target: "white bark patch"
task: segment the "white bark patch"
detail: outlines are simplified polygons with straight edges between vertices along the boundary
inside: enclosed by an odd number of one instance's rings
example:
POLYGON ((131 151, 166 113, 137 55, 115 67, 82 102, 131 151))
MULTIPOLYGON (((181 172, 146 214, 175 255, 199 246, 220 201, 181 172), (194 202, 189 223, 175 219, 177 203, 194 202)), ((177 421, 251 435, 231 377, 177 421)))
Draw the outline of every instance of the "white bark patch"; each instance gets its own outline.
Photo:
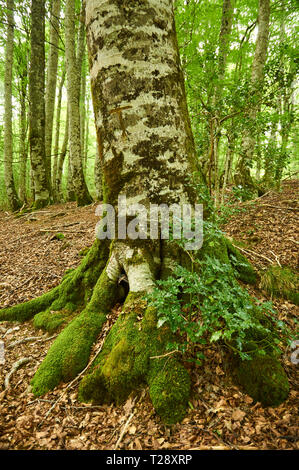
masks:
POLYGON ((135 264, 137 265, 132 264, 127 267, 126 271, 128 279, 130 290, 132 292, 139 292, 152 290, 155 284, 148 264, 143 262, 142 264, 135 264))
POLYGON ((121 267, 118 261, 115 256, 116 255, 112 255, 110 259, 106 268, 106 273, 108 277, 111 281, 117 281, 121 273, 121 267))

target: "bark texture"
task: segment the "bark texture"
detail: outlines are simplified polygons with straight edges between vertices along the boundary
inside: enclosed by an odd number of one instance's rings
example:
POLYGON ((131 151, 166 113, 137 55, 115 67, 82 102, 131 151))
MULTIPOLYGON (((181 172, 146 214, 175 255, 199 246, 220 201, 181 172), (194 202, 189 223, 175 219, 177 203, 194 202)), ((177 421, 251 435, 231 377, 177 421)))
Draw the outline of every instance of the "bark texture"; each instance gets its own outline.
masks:
POLYGON ((29 106, 30 124, 29 131, 30 155, 35 199, 34 204, 36 208, 43 207, 49 203, 50 197, 50 190, 46 174, 45 137, 45 74, 45 51, 44 47, 45 33, 45 0, 32 0, 31 9, 31 53, 29 75, 29 106))
POLYGON ((46 165, 46 174, 48 182, 48 186, 51 187, 51 169, 52 141, 53 129, 54 113, 56 92, 57 78, 58 56, 59 35, 60 25, 60 18, 61 0, 53 0, 51 6, 50 29, 50 46, 47 67, 47 78, 45 98, 45 143, 46 165))
POLYGON ((65 79, 66 73, 64 68, 63 70, 61 79, 59 84, 57 102, 56 114, 55 133, 54 156, 53 160, 52 183, 52 188, 53 196, 56 201, 60 199, 59 194, 57 191, 56 176, 57 178, 57 170, 59 162, 59 141, 60 133, 61 113, 61 109, 62 95, 65 79))
POLYGON ((100 154, 106 182, 106 201, 115 204, 120 191, 129 195, 128 205, 136 201, 145 204, 149 201, 162 203, 183 202, 194 202, 194 198, 185 184, 187 175, 191 175, 196 168, 195 152, 186 103, 184 84, 180 63, 173 16, 169 14, 172 8, 170 0, 154 1, 145 1, 137 7, 126 3, 122 5, 117 1, 103 2, 88 1, 86 8, 87 39, 89 55, 92 93, 100 154))
POLYGON ((15 186, 13 171, 13 141, 12 118, 12 87, 13 65, 14 41, 14 0, 7 0, 6 9, 7 7, 7 31, 6 36, 5 59, 4 95, 4 175, 6 192, 9 205, 11 210, 16 211, 20 206, 20 202, 18 198, 15 186))
POLYGON ((65 13, 65 33, 66 55, 67 86, 67 90, 69 113, 69 142, 71 177, 75 195, 78 205, 85 205, 93 202, 89 194, 84 177, 83 171, 81 141, 80 118, 80 88, 81 66, 79 69, 76 57, 76 48, 75 33, 76 29, 75 16, 75 0, 66 0, 65 13))

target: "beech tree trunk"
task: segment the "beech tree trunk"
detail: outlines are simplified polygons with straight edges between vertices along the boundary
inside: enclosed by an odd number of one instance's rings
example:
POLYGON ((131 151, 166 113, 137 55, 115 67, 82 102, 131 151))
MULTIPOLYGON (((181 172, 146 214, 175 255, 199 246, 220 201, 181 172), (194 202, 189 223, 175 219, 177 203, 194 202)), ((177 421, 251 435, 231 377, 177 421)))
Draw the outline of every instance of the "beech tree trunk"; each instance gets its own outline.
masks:
POLYGON ((250 172, 253 158, 256 141, 254 126, 254 122, 260 105, 259 105, 258 101, 261 94, 260 92, 263 84, 264 72, 264 67, 266 62, 269 38, 270 6, 270 0, 259 0, 258 21, 258 33, 256 41, 256 46, 254 58, 252 66, 251 78, 252 88, 256 103, 251 105, 248 115, 251 124, 249 129, 245 130, 242 140, 241 153, 238 164, 236 169, 235 182, 245 187, 252 187, 254 186, 250 172))
POLYGON ((5 60, 4 96, 4 175, 6 192, 9 205, 11 210, 16 211, 20 206, 20 202, 18 198, 15 186, 13 171, 13 142, 12 119, 12 86, 13 64, 14 38, 14 0, 7 0, 6 9, 7 7, 7 32, 6 37, 5 60))
POLYGON ((48 186, 51 187, 51 166, 53 126, 57 79, 58 55, 59 33, 60 26, 59 22, 60 18, 61 0, 53 0, 51 5, 50 28, 50 45, 47 68, 47 78, 45 98, 45 143, 46 165, 46 174, 48 182, 48 186))
MULTIPOLYGON (((148 305, 144 297, 155 285, 157 279, 166 278, 173 270, 175 261, 189 268, 190 259, 185 250, 164 239, 122 237, 114 239, 96 240, 79 267, 67 273, 59 286, 35 300, 0 311, 0 319, 24 321, 34 317, 34 326, 51 330, 68 323, 51 347, 32 380, 32 392, 38 396, 57 386, 61 381, 69 381, 86 367, 92 347, 112 306, 117 302, 123 303, 122 312, 109 333, 99 354, 81 382, 79 388, 79 400, 97 403, 115 402, 120 405, 138 386, 147 385, 154 408, 166 424, 176 423, 184 417, 190 397, 191 385, 189 374, 178 356, 166 354, 167 344, 175 339, 166 323, 158 329, 156 308, 148 305), (128 292, 120 283, 123 277, 127 279, 128 292)), ((150 203, 180 204, 197 202, 197 194, 189 179, 193 175, 195 181, 203 183, 197 166, 195 150, 188 113, 183 79, 176 37, 172 0, 149 0, 141 2, 100 1, 86 0, 86 21, 92 93, 99 150, 104 176, 105 201, 117 208, 119 194, 127 196, 127 204, 142 203, 147 209, 150 203)), ((276 358, 268 356, 265 363, 258 358, 241 364, 236 360, 241 383, 256 398, 266 404, 277 404, 286 398, 288 391, 287 379, 276 358), (259 387, 255 387, 257 370, 259 375, 259 387)), ((201 261, 207 254, 223 264, 238 259, 239 275, 243 281, 254 282, 255 274, 248 262, 223 237, 215 237, 213 243, 204 243, 202 249, 192 253, 201 261)))
POLYGON ((59 192, 57 192, 57 186, 56 182, 57 174, 57 169, 59 162, 59 141, 60 133, 61 113, 61 109, 62 95, 65 78, 66 74, 65 69, 63 69, 62 76, 59 85, 57 101, 56 116, 55 134, 54 155, 53 161, 52 182, 52 186, 53 196, 55 201, 59 201, 59 192))
POLYGON ((46 173, 45 136, 45 97, 44 93, 45 81, 45 50, 44 46, 45 34, 45 0, 32 0, 31 7, 31 53, 29 75, 29 132, 30 154, 35 199, 34 204, 35 208, 41 208, 48 204, 50 200, 50 189, 46 173))
POLYGON ((67 109, 66 121, 65 126, 64 138, 62 146, 57 165, 56 180, 55 186, 56 190, 57 197, 60 201, 61 200, 63 196, 62 191, 62 186, 63 168, 66 155, 67 152, 69 147, 69 113, 67 109))
MULTIPOLYGON (((78 63, 76 59, 75 24, 75 0, 66 0, 65 15, 65 38, 66 60, 67 82, 67 90, 69 113, 69 149, 70 153, 69 158, 70 159, 71 179, 76 200, 79 205, 85 205, 93 202, 89 194, 84 177, 82 159, 80 120, 80 88, 81 66, 78 70, 78 63)), ((79 53, 79 63, 82 64, 82 58, 79 53)))

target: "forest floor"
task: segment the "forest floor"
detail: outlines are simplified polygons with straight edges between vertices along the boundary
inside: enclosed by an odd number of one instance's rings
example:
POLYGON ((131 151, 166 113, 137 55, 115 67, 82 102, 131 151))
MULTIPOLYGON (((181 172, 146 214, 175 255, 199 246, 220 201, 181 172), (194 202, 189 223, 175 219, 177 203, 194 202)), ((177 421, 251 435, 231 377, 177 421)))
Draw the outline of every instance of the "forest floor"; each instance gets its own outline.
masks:
MULTIPOLYGON (((194 366, 191 373, 193 386, 188 413, 182 423, 166 428, 153 409, 147 390, 129 398, 123 406, 93 406, 79 403, 77 399, 77 380, 70 385, 64 383, 38 400, 28 390, 30 381, 54 339, 51 335, 35 330, 30 320, 23 324, 0 322, 0 340, 5 344, 5 363, 0 366, 0 449, 21 450, 111 450, 115 449, 144 450, 173 449, 177 450, 218 449, 262 450, 298 449, 298 386, 296 365, 290 361, 291 349, 286 349, 282 357, 282 363, 289 378, 291 388, 287 401, 275 408, 263 408, 237 387, 223 370, 223 358, 221 349, 215 345, 208 348, 203 366, 194 366), (28 362, 9 376, 14 363, 22 358, 27 358, 28 362), (14 342, 34 337, 33 341, 14 342), (9 382, 7 390, 4 384, 5 378, 9 382)), ((91 245, 94 239, 94 230, 98 219, 95 214, 96 204, 83 208, 78 208, 72 203, 50 206, 43 210, 19 217, 0 211, 0 308, 29 300, 45 292, 59 283, 65 270, 77 266, 82 258, 79 251, 91 245), (57 233, 63 233, 65 238, 56 237, 57 233)), ((254 201, 237 204, 241 211, 233 216, 224 228, 228 236, 244 243, 247 256, 257 268, 263 269, 272 264, 288 265, 294 269, 298 269, 298 193, 299 181, 285 181, 281 193, 271 192, 254 201)), ((292 329, 299 310, 297 306, 283 299, 273 299, 279 318, 286 321, 292 329)), ((117 305, 108 317, 103 330, 92 352, 96 352, 119 313, 117 305)), ((261 300, 270 298, 257 286, 248 290, 261 300)))

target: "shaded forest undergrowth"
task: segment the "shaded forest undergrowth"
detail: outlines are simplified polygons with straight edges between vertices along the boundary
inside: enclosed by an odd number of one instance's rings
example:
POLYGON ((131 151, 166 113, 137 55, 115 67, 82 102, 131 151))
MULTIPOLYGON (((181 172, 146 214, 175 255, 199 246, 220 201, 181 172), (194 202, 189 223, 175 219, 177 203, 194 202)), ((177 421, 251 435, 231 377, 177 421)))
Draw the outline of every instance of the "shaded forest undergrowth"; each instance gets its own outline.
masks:
MULTIPOLYGON (((130 450, 185 449, 298 449, 297 419, 298 409, 297 366, 290 361, 292 350, 287 349, 281 359, 291 386, 288 400, 276 408, 263 408, 240 390, 225 372, 222 350, 214 344, 205 353, 206 358, 202 366, 189 365, 193 386, 188 413, 183 422, 169 428, 165 427, 155 413, 150 400, 146 392, 131 396, 123 406, 95 406, 85 405, 77 401, 77 381, 60 386, 40 399, 36 399, 28 390, 29 383, 57 333, 46 334, 33 328, 32 321, 21 324, 2 322, 0 326, 0 339, 5 345, 5 362, 0 368, 0 449, 74 449, 83 450, 126 449, 130 450), (10 375, 13 364, 23 358, 27 359, 23 366, 10 375)), ((85 248, 92 245, 94 237, 94 229, 98 219, 95 215, 96 204, 81 209, 71 203, 48 207, 43 210, 17 217, 5 212, 0 213, 0 306, 4 307, 29 300, 47 291, 59 283, 65 270, 76 267, 81 261, 85 248)), ((298 225, 298 181, 284 181, 282 193, 269 192, 257 200, 236 204, 242 210, 232 217, 224 229, 259 271, 264 272, 271 266, 287 266, 295 272, 298 268, 298 238, 296 232, 298 225)), ((293 331, 299 308, 285 298, 272 298, 280 319, 285 321, 293 331)), ((111 312, 93 349, 91 359, 96 355, 119 312, 117 305, 111 312)), ((250 292, 263 301, 271 297, 259 284, 254 288, 250 287, 250 292)))

